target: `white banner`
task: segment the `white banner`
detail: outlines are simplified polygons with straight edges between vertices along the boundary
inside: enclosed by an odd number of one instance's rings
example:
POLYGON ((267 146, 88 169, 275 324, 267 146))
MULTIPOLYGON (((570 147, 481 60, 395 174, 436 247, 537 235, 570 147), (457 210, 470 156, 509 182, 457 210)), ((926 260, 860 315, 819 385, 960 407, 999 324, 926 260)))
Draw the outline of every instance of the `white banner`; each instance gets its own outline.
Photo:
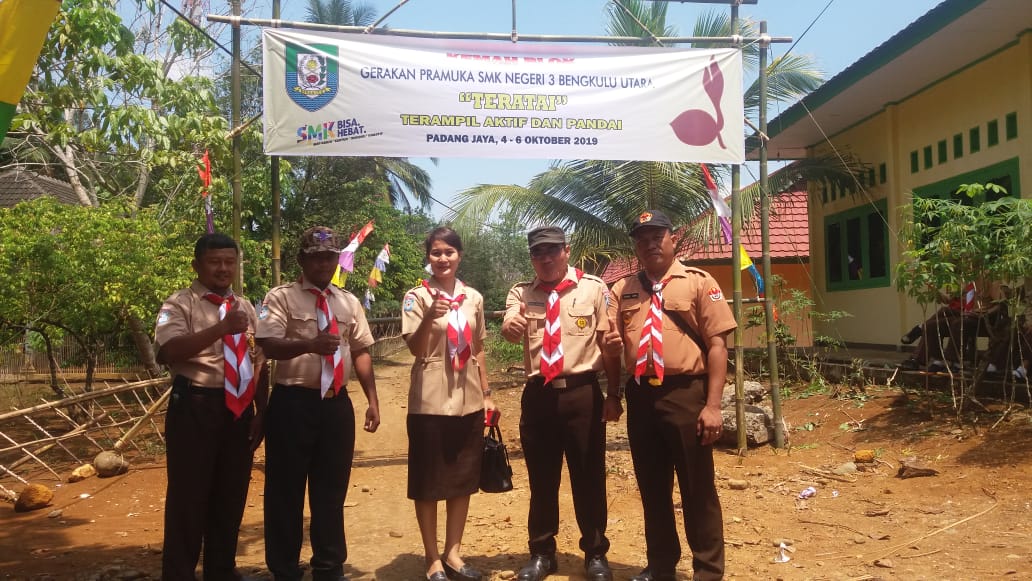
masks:
POLYGON ((524 158, 673 161, 739 164, 744 162, 744 141, 741 56, 738 50, 623 47, 425 39, 267 29, 263 31, 265 153, 279 155, 524 158))

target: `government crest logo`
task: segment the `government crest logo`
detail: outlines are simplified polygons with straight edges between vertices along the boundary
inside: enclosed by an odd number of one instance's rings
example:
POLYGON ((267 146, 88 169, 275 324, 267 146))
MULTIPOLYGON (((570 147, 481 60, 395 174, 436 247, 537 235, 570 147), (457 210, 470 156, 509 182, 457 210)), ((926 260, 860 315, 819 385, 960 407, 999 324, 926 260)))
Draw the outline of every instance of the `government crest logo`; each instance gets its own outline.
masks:
POLYGON ((310 112, 314 112, 322 108, 336 97, 338 90, 338 46, 323 44, 313 44, 299 45, 286 43, 286 68, 285 89, 289 96, 297 105, 310 112))

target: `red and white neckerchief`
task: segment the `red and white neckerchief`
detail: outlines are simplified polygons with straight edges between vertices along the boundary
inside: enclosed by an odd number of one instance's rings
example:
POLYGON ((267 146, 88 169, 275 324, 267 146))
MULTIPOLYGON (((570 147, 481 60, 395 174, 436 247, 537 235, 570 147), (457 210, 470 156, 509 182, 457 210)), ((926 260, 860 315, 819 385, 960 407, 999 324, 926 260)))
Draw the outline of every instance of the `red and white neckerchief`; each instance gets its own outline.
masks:
POLYGON ((442 290, 431 288, 428 281, 424 279, 421 284, 430 294, 432 298, 436 296, 449 302, 448 325, 447 333, 449 357, 455 370, 462 370, 472 353, 472 332, 461 306, 466 297, 464 293, 453 297, 442 290))
MULTIPOLYGON (((644 321, 638 347, 636 364, 634 376, 636 382, 640 384, 640 379, 646 370, 649 353, 651 347, 653 367, 658 381, 662 383, 664 375, 663 342, 662 332, 663 306, 662 290, 672 277, 668 277, 660 282, 652 284, 651 300, 649 312, 644 321)), ((646 281, 643 276, 642 283, 646 281)))
MULTIPOLYGON (((223 336, 224 377, 225 402, 228 409, 233 413, 236 418, 240 418, 243 413, 250 405, 254 397, 256 380, 249 350, 249 342, 245 332, 239 334, 223 336)), ((212 292, 207 292, 202 297, 218 306, 219 321, 223 320, 237 298, 232 293, 224 297, 212 292)))
POLYGON ((539 283, 538 288, 548 293, 546 311, 546 317, 540 361, 540 370, 545 383, 549 383, 556 377, 560 376, 563 370, 564 362, 564 354, 561 343, 561 327, 559 297, 560 293, 578 283, 584 273, 578 269, 575 269, 575 280, 565 278, 556 285, 550 285, 543 283, 539 283))
MULTIPOLYGON (((320 386, 321 397, 325 398, 327 393, 332 389, 334 396, 338 394, 344 383, 345 369, 341 348, 339 345, 334 353, 323 358, 320 386)), ((329 285, 324 291, 316 288, 306 289, 316 296, 317 326, 320 331, 340 336, 337 321, 329 305, 327 298, 332 292, 329 285)))

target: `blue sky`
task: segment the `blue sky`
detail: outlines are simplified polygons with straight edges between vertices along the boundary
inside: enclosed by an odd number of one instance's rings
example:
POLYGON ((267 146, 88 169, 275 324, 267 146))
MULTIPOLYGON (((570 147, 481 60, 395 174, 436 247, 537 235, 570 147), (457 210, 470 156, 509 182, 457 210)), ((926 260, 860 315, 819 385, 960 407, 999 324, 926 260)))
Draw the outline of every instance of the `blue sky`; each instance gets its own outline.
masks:
MULTIPOLYGON (((811 55, 827 78, 832 77, 938 4, 942 0, 831 0, 828 8, 808 32, 804 32, 822 10, 829 5, 829 0, 759 0, 758 4, 741 6, 740 15, 757 21, 766 20, 771 36, 789 36, 798 41, 792 53, 811 55)), ((393 28, 446 31, 510 33, 512 26, 512 0, 411 0, 386 20, 385 24, 393 28)), ((427 169, 433 180, 433 196, 446 204, 451 204, 456 193, 480 183, 526 184, 531 177, 547 169, 550 160, 514 160, 441 158, 435 167, 428 159, 413 158, 414 162, 427 169)), ((517 31, 526 34, 600 35, 605 34, 606 0, 516 0, 517 31)), ((731 10, 725 5, 669 2, 668 21, 682 35, 689 36, 696 17, 705 10, 731 10)), ((305 20, 307 0, 283 0, 282 17, 289 20, 305 20)), ((397 0, 367 0, 380 16, 397 5, 397 0)), ((774 56, 785 54, 791 44, 776 44, 771 48, 774 56)), ((769 112, 771 119, 791 103, 773 104, 769 112)), ((442 218, 448 210, 435 202, 431 212, 442 218)), ((754 180, 748 171, 743 171, 743 184, 754 180)), ((256 17, 268 17, 270 13, 252 14, 256 17)))

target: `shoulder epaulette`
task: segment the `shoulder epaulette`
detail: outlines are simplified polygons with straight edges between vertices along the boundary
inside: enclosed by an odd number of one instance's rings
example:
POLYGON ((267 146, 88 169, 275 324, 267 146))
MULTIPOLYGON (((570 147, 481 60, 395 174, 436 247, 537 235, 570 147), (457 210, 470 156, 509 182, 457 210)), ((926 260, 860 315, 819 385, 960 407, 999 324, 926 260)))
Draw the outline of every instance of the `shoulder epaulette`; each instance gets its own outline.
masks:
POLYGON ((583 279, 591 280, 598 283, 605 285, 605 284, 604 280, 597 276, 591 274, 585 273, 582 278, 583 279))
POLYGON ((695 267, 684 265, 685 271, 690 272, 704 276, 709 276, 709 273, 704 270, 695 267))

